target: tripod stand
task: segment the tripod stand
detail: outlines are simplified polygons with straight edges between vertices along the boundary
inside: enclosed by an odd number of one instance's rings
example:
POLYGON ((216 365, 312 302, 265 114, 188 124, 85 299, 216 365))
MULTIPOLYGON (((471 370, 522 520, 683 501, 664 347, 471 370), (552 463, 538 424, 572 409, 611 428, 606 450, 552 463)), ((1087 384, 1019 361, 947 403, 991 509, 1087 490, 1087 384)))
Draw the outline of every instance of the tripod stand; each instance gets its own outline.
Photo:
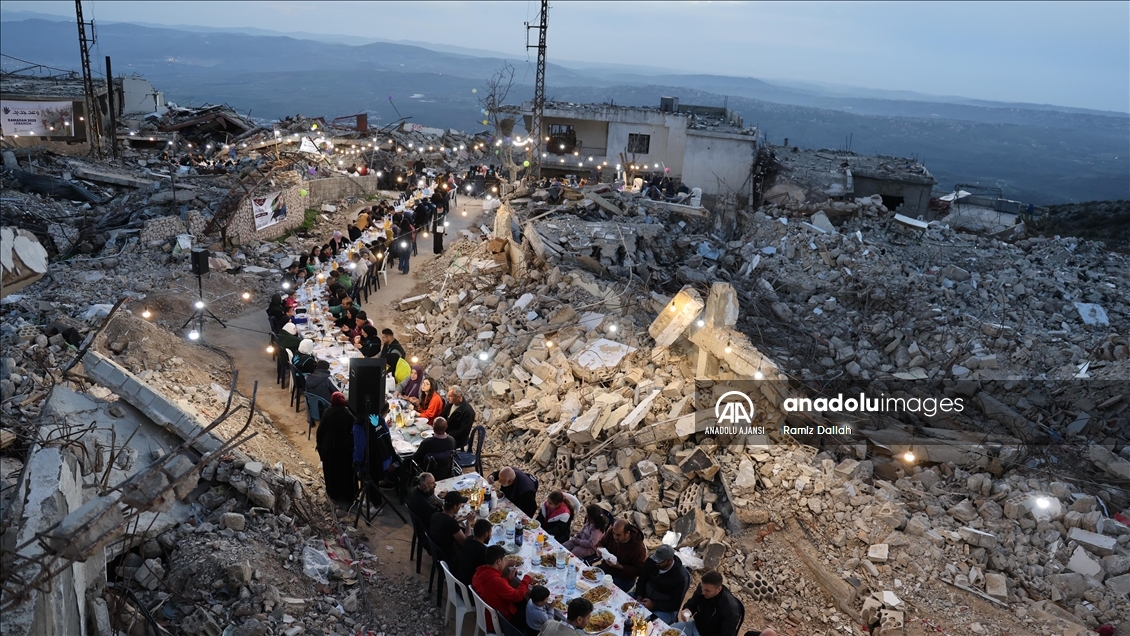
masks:
POLYGON ((197 332, 202 334, 205 317, 209 317, 219 323, 222 327, 226 328, 226 324, 206 307, 203 300, 202 285, 202 274, 197 274, 198 288, 198 299, 195 305, 195 309, 182 326, 182 330, 195 320, 199 321, 198 322, 197 332))
MULTIPOLYGON (((354 520, 354 526, 358 527, 360 519, 364 518, 367 524, 372 525, 372 521, 383 511, 387 503, 378 485, 372 477, 372 450, 380 434, 389 435, 378 422, 367 430, 365 450, 365 460, 361 470, 361 487, 350 508, 356 507, 357 511, 354 520), (370 513, 370 508, 376 509, 370 513)), ((362 420, 376 416, 368 416, 370 399, 365 397, 362 420)), ((404 523, 408 522, 393 504, 390 508, 404 523)))

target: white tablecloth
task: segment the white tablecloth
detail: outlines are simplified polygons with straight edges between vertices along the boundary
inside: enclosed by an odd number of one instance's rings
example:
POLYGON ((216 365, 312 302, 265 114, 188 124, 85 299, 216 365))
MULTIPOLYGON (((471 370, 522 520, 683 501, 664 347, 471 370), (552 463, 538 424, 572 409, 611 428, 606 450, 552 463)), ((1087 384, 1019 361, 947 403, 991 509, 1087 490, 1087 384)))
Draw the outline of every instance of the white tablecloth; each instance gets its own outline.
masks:
MULTIPOLYGON (((515 553, 513 545, 507 546, 509 552, 521 557, 524 562, 518 567, 521 574, 543 574, 547 580, 544 584, 554 597, 561 597, 566 604, 572 599, 582 596, 584 592, 603 583, 593 583, 584 579, 579 573, 589 569, 576 557, 569 555, 570 562, 581 566, 577 579, 576 590, 572 593, 567 592, 565 583, 566 569, 549 568, 541 567, 540 554, 555 553, 565 549, 554 538, 540 530, 524 530, 524 543, 515 553), (545 547, 539 550, 537 539, 539 533, 545 534, 545 547)), ((611 594, 607 600, 594 604, 594 611, 605 609, 612 611, 616 618, 615 625, 599 633, 611 632, 616 635, 622 634, 627 613, 621 609, 625 603, 635 602, 627 593, 612 585, 611 594)), ((477 473, 471 472, 455 477, 435 482, 437 496, 447 491, 472 488, 480 477, 477 473)), ((529 517, 499 493, 499 508, 506 511, 511 519, 522 522, 529 521, 529 517)), ((669 627, 664 621, 657 619, 648 624, 648 636, 658 636, 669 627)), ((502 524, 495 524, 495 530, 488 545, 504 544, 502 524)), ((459 515, 478 514, 465 504, 459 515)), ((640 610, 645 616, 651 613, 641 606, 640 610)))

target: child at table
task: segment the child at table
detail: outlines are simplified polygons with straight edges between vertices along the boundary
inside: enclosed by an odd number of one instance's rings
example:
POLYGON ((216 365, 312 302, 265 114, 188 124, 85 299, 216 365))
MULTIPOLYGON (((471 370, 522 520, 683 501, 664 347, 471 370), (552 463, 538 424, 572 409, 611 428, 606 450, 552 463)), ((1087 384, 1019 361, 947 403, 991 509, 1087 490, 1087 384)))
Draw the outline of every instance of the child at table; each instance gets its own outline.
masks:
POLYGON ((534 633, 539 632, 547 621, 552 619, 559 620, 565 620, 560 612, 550 606, 551 596, 548 588, 540 585, 531 587, 529 600, 526 606, 526 624, 534 633))

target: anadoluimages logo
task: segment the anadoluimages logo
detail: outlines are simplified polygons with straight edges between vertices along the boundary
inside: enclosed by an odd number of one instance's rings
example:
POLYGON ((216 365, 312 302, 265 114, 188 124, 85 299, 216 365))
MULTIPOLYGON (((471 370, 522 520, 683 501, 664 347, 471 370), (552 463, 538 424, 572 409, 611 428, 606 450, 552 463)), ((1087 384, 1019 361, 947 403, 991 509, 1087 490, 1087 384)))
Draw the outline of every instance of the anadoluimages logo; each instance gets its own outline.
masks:
POLYGON ((746 393, 739 391, 728 391, 719 397, 715 405, 715 417, 719 425, 739 426, 743 424, 752 425, 755 412, 753 402, 746 393))

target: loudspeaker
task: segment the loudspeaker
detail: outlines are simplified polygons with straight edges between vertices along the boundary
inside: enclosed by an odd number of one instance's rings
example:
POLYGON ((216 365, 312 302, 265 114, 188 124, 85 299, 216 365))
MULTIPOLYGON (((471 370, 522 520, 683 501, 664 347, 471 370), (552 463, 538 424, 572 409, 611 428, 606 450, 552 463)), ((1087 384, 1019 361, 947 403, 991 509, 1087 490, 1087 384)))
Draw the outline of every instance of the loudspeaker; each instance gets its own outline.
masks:
POLYGON ((385 376, 386 362, 384 358, 351 358, 349 362, 349 384, 348 391, 349 407, 358 419, 365 420, 372 414, 379 414, 385 398, 385 376))
POLYGON ((190 251, 191 273, 198 276, 204 275, 209 273, 209 263, 210 251, 202 248, 197 248, 190 251))

